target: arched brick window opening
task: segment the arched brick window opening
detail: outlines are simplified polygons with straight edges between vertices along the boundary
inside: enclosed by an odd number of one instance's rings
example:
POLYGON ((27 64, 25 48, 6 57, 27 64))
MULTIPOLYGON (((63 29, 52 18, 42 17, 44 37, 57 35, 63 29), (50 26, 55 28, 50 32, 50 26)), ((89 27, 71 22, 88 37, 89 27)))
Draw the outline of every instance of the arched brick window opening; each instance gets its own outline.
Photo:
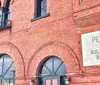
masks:
POLYGON ((14 62, 10 56, 6 54, 2 54, 1 56, 0 54, 0 85, 15 85, 15 71, 16 73, 14 62))
POLYGON ((63 61, 59 58, 55 56, 51 56, 51 57, 44 61, 40 67, 38 75, 39 79, 38 77, 39 84, 37 85, 64 85, 65 83, 65 78, 67 78, 66 75, 67 72, 66 67, 63 61))

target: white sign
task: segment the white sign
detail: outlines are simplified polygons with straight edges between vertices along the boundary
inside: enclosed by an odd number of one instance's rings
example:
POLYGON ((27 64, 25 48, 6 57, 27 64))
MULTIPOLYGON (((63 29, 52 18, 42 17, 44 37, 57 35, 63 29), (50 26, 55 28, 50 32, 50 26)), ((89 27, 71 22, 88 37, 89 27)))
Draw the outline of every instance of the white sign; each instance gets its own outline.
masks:
POLYGON ((84 34, 81 35, 82 41, 82 47, 83 61, 83 66, 91 66, 100 65, 100 31, 95 31, 97 32, 93 32, 84 34))

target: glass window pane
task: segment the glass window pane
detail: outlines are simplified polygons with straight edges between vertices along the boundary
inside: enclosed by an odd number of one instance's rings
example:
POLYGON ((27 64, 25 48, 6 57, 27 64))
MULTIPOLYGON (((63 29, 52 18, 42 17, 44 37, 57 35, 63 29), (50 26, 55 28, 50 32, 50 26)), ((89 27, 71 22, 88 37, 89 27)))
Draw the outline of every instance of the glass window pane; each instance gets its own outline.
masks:
POLYGON ((42 0, 41 3, 41 16, 45 15, 47 11, 47 0, 42 0))
POLYGON ((57 79, 53 79, 52 81, 52 85, 58 85, 58 80, 57 79))
POLYGON ((2 76, 1 75, 1 79, 3 82, 2 81, 3 85, 14 85, 12 84, 15 83, 15 78, 14 80, 15 76, 15 66, 13 61, 10 56, 6 55, 4 55, 0 57, 0 72, 2 76), (3 57, 4 59, 4 66, 3 63, 3 57), (3 70, 3 75, 2 72, 2 68, 3 70), (3 64, 3 69, 2 67, 3 64), (11 81, 11 79, 12 79, 12 80, 11 81), (9 83, 10 83, 11 84, 9 84, 9 83))
POLYGON ((42 69, 42 73, 41 71, 43 77, 43 74, 45 76, 46 75, 50 75, 50 73, 48 69, 44 66, 42 69))
POLYGON ((61 75, 62 76, 66 74, 66 67, 64 63, 63 63, 57 71, 56 73, 57 75, 61 75))
POLYGON ((52 85, 51 82, 51 80, 46 80, 46 85, 52 85))
POLYGON ((1 27, 1 23, 2 15, 2 11, 0 7, 0 25, 1 27))
POLYGON ((55 57, 54 60, 54 72, 57 70, 62 62, 61 59, 55 57))
POLYGON ((15 71, 15 67, 13 63, 13 60, 7 55, 3 56, 5 57, 4 60, 5 58, 4 63, 3 75, 5 75, 4 78, 13 78, 14 76, 12 75, 14 75, 13 71, 15 71))
POLYGON ((52 58, 48 59, 50 60, 47 60, 45 64, 52 73, 53 70, 53 65, 52 58))
POLYGON ((1 57, 0 60, 0 78, 2 74, 2 69, 3 57, 1 57))
POLYGON ((10 5, 8 10, 9 10, 7 13, 8 15, 8 20, 10 20, 10 19, 10 5))

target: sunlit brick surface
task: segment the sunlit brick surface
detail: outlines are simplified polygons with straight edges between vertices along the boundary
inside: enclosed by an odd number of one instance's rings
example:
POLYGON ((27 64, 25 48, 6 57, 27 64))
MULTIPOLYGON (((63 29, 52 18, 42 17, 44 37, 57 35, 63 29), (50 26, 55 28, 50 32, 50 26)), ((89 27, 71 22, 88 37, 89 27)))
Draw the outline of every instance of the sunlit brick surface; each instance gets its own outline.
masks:
MULTIPOLYGON (((77 6, 78 1, 76 0, 74 4, 74 0, 47 0, 48 9, 48 13, 50 13, 50 16, 31 22, 30 19, 34 17, 35 13, 35 0, 11 0, 10 9, 11 7, 11 16, 12 26, 11 30, 8 30, 8 29, 0 31, 0 54, 4 53, 9 55, 14 61, 16 68, 16 85, 28 85, 30 84, 30 80, 34 80, 34 85, 38 85, 38 73, 39 67, 44 60, 49 56, 53 55, 57 56, 63 60, 66 66, 67 70, 67 74, 66 74, 70 80, 70 84, 68 85, 100 85, 100 66, 83 67, 82 55, 81 38, 81 34, 100 30, 100 26, 99 21, 100 21, 99 17, 98 17, 100 13, 98 13, 99 11, 97 2, 99 3, 100 1, 94 0, 86 0, 81 4, 77 6), (86 21, 87 18, 85 17, 92 18, 87 20, 86 21), (91 19, 96 21, 91 21, 91 19), (88 7, 87 4, 86 4, 88 1, 88 7), (90 24, 93 23, 93 25, 90 24), (98 1, 96 2, 93 1, 98 1), (78 23, 79 25, 76 24, 78 23)), ((4 1, 7 1, 5 0, 1 0, 2 2, 2 6, 4 6, 5 5, 4 1)))

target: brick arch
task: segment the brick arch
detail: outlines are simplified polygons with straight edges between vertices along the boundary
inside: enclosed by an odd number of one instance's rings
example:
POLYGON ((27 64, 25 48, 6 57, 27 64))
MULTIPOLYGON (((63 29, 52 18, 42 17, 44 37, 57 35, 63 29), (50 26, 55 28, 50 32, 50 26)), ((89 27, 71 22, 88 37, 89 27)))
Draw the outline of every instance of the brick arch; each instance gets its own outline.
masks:
POLYGON ((67 69, 67 73, 75 72, 79 72, 80 70, 80 68, 78 60, 75 54, 71 48, 65 44, 61 42, 51 42, 49 43, 48 43, 39 48, 33 55, 30 60, 29 62, 29 66, 27 72, 28 72, 27 76, 28 74, 28 77, 37 77, 37 73, 39 69, 39 67, 44 60, 44 59, 48 58, 48 57, 53 55, 56 56, 57 56, 61 59, 62 59, 65 64, 67 69))
POLYGON ((6 54, 10 56, 13 60, 16 68, 16 78, 23 78, 25 74, 25 70, 24 61, 22 56, 20 52, 17 48, 16 46, 11 43, 7 42, 4 42, 0 44, 0 54, 6 54))

